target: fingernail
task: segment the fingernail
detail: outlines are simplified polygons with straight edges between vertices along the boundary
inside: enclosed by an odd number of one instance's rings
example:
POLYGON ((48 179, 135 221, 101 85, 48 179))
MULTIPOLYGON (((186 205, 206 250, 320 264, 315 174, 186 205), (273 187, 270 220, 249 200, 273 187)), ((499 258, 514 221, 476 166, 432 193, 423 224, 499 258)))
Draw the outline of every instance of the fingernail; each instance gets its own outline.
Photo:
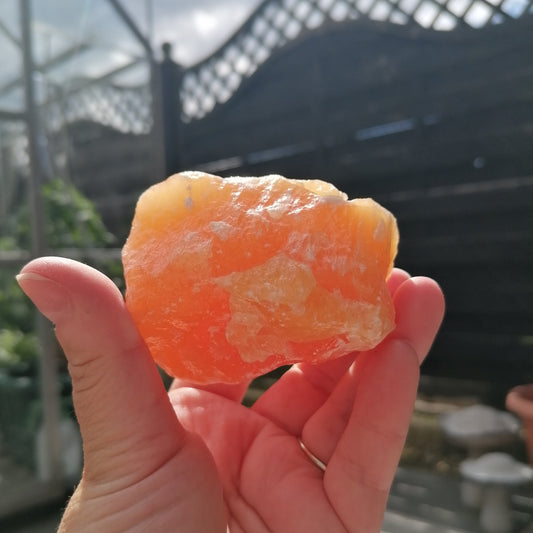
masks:
POLYGON ((32 301, 42 314, 55 323, 62 316, 71 311, 73 306, 70 296, 66 288, 61 284, 35 273, 28 272, 17 275, 16 279, 19 285, 24 292, 32 301))

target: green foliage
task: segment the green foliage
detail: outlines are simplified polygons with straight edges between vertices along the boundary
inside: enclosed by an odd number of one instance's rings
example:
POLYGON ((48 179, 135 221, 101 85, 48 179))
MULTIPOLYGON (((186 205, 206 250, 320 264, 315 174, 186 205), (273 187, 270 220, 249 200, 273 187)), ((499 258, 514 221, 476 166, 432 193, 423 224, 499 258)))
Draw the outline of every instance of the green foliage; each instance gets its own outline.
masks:
POLYGON ((20 330, 14 329, 0 329, 0 369, 4 368, 21 367, 25 365, 32 365, 38 351, 38 344, 36 335, 33 333, 25 333, 20 330))
MULTIPOLYGON (((114 238, 107 230, 93 204, 74 187, 57 178, 43 185, 42 191, 45 211, 48 245, 51 249, 103 247, 112 243, 114 238)), ((35 322, 35 310, 16 282, 15 277, 16 272, 10 269, 0 269, 0 368, 5 368, 11 365, 27 364, 37 360, 38 352, 38 344, 33 330, 35 322)), ((30 211, 28 205, 24 205, 6 221, 4 237, 0 237, 0 250, 12 250, 29 249, 31 245, 30 211)), ((120 277, 120 265, 114 267, 116 276, 120 277)))
MULTIPOLYGON (((44 202, 45 218, 47 222, 47 239, 49 248, 72 248, 99 247, 111 244, 114 238, 105 227, 93 204, 73 186, 59 179, 55 179, 43 185, 42 192, 44 202)), ((0 238, 0 250, 19 249, 29 249, 31 245, 31 229, 28 205, 23 205, 7 222, 7 236, 0 238)))
POLYGON ((33 308, 22 293, 15 280, 15 272, 12 270, 0 270, 0 330, 11 329, 22 331, 22 333, 28 333, 33 329, 34 323, 33 317, 34 315, 33 308))
POLYGON ((68 247, 78 247, 103 246, 111 244, 114 238, 106 229, 93 204, 74 187, 56 179, 46 184, 43 188, 43 195, 45 199, 46 217, 49 222, 48 235, 49 246, 53 248, 68 247))

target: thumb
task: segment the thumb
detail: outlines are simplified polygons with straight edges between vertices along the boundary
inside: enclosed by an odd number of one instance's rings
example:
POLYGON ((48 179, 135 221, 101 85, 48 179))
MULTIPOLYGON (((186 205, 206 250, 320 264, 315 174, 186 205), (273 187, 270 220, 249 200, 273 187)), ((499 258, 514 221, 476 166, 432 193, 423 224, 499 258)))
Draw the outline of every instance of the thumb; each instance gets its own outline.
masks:
POLYGON ((122 296, 112 281, 98 271, 74 261, 57 258, 41 258, 26 264, 17 278, 20 286, 45 316, 55 323, 57 337, 66 355, 72 380, 74 404, 84 443, 84 480, 98 482, 119 481, 120 486, 129 485, 147 476, 164 464, 180 450, 186 434, 176 418, 157 370, 125 306, 122 296))

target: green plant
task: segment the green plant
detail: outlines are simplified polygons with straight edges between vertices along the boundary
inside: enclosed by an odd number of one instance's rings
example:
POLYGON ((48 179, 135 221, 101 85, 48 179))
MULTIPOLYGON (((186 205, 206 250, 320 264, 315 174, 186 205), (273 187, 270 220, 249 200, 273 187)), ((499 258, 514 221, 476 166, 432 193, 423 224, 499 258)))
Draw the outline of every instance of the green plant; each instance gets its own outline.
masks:
MULTIPOLYGON (((46 235, 50 249, 104 247, 113 243, 114 237, 107 230, 93 204, 73 186, 59 179, 55 179, 43 185, 42 191, 46 223, 46 235)), ((15 271, 11 269, 0 269, 0 369, 15 366, 30 366, 36 362, 38 354, 38 344, 33 330, 35 322, 35 310, 18 286, 15 280, 15 271)), ((6 221, 4 236, 0 236, 0 250, 12 250, 29 249, 31 245, 30 211, 28 205, 24 204, 6 221)), ((120 278, 120 265, 113 265, 113 275, 120 278)))
MULTIPOLYGON (((91 201, 72 185, 59 179, 55 179, 45 183, 42 187, 47 243, 51 249, 64 248, 79 248, 107 246, 115 241, 113 235, 107 231, 97 211, 91 201)), ((21 249, 29 249, 31 245, 31 228, 29 207, 26 203, 18 209, 6 224, 6 235, 0 239, 0 250, 21 249)))
POLYGON ((111 244, 114 240, 113 235, 107 231, 101 219, 92 202, 80 193, 75 187, 56 178, 43 186, 43 195, 45 202, 45 211, 48 224, 48 243, 51 248, 72 247, 99 247, 111 244))
POLYGON ((25 333, 18 329, 6 329, 0 329, 0 368, 10 368, 16 366, 22 366, 28 364, 32 364, 38 349, 37 336, 33 333, 25 333))

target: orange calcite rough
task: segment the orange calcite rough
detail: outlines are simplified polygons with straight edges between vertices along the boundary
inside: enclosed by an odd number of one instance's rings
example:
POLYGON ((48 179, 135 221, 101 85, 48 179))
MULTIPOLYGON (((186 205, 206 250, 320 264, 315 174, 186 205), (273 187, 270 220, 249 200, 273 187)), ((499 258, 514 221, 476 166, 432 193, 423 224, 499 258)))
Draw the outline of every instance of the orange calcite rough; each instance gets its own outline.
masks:
POLYGON ((394 327, 394 309, 386 284, 397 251, 398 233, 395 217, 371 199, 350 200, 333 186, 320 180, 292 180, 278 176, 222 178, 198 172, 183 172, 149 188, 139 199, 130 234, 123 250, 123 262, 127 289, 126 304, 155 361, 169 374, 199 384, 219 382, 236 383, 253 378, 282 365, 298 362, 318 363, 358 350, 370 349, 379 343, 394 327))

